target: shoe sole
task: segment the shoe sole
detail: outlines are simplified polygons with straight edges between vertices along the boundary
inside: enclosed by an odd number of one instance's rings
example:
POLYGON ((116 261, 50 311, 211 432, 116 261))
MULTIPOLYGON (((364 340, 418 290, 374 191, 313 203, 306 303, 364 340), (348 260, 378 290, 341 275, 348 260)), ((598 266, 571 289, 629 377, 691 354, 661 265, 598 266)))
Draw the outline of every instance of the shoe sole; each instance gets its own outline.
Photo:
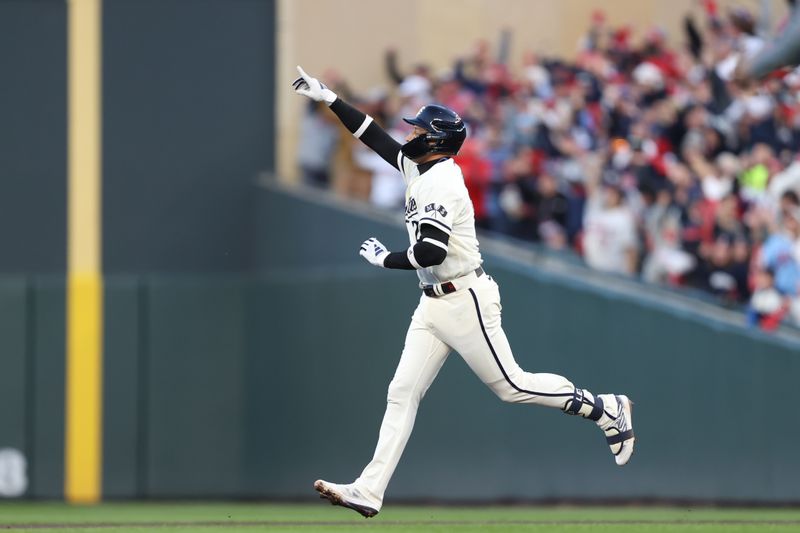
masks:
MULTIPOLYGON (((633 453, 636 437, 634 437, 623 442, 620 452, 615 458, 618 466, 623 466, 628 463, 633 453), (629 452, 622 462, 618 461, 619 457, 624 450, 626 450, 626 445, 629 445, 629 452)), ((634 402, 630 400, 627 396, 619 395, 620 399, 622 399, 623 409, 627 418, 629 429, 633 431, 632 417, 632 413, 634 402)))
POLYGON ((319 493, 321 498, 329 500, 331 504, 344 507, 353 510, 357 512, 366 518, 371 518, 378 514, 378 511, 372 508, 352 503, 344 499, 341 494, 340 494, 326 486, 324 482, 319 480, 314 483, 315 490, 319 493))

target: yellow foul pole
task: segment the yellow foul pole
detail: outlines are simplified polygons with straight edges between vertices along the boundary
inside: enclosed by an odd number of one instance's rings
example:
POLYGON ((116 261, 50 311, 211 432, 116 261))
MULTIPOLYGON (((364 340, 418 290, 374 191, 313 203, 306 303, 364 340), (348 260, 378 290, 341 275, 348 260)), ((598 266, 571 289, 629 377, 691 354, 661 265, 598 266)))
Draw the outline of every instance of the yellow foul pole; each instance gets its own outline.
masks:
POLYGON ((68 0, 68 262, 65 456, 65 498, 71 503, 95 503, 101 499, 102 455, 102 318, 103 314, 101 244, 101 0, 68 0))

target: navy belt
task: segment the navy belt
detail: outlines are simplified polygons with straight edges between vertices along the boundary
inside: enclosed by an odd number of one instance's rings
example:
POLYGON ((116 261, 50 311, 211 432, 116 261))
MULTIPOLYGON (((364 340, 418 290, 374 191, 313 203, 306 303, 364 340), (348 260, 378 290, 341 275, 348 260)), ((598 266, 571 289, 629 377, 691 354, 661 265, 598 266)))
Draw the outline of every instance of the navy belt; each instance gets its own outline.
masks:
MULTIPOLYGON (((436 291, 435 286, 431 285, 423 286, 422 290, 425 295, 429 297, 437 297, 455 292, 458 288, 451 280, 438 285, 440 293, 436 291)), ((480 277, 484 274, 484 270, 480 266, 474 270, 476 277, 480 277)))

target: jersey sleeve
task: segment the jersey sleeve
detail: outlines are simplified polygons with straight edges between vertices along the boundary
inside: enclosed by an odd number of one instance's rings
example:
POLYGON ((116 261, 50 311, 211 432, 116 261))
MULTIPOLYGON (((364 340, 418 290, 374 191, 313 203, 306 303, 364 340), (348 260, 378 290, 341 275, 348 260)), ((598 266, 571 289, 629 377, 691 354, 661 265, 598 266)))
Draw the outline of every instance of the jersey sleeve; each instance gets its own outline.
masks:
POLYGON ((401 149, 397 155, 397 167, 400 171, 405 183, 408 183, 416 166, 416 164, 402 153, 401 149))
POLYGON ((457 193, 440 182, 435 182, 435 185, 421 191, 417 199, 417 204, 419 207, 419 222, 420 226, 429 225, 436 229, 440 230, 449 236, 454 225, 455 217, 461 208, 462 200, 457 193))

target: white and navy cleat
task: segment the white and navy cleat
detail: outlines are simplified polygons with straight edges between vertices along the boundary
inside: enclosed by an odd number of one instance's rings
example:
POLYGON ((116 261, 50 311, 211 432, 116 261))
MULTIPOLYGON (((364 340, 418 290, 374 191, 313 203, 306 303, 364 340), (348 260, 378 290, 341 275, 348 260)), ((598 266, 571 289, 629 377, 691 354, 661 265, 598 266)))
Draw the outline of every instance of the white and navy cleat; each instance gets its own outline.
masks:
POLYGON ((319 493, 321 498, 329 500, 331 504, 345 507, 353 510, 359 513, 366 518, 371 518, 378 514, 380 507, 372 502, 357 488, 352 485, 340 485, 322 480, 318 480, 314 483, 314 487, 319 493))
POLYGON ((632 407, 633 403, 627 396, 621 395, 616 395, 615 398, 617 402, 618 412, 617 416, 607 427, 603 428, 606 438, 608 444, 612 453, 615 457, 616 465, 623 466, 628 462, 634 450, 635 439, 632 421, 632 407))

